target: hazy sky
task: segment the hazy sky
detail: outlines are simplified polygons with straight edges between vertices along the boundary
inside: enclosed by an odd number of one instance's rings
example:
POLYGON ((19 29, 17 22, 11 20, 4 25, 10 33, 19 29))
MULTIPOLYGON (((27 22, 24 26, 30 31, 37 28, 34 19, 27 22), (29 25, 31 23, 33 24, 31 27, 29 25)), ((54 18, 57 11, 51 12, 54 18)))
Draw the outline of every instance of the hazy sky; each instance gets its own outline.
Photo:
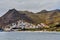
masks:
POLYGON ((15 8, 18 10, 26 10, 36 12, 40 11, 44 9, 49 10, 60 9, 60 0, 0 0, 0 16, 1 16, 5 13, 10 9, 15 8))

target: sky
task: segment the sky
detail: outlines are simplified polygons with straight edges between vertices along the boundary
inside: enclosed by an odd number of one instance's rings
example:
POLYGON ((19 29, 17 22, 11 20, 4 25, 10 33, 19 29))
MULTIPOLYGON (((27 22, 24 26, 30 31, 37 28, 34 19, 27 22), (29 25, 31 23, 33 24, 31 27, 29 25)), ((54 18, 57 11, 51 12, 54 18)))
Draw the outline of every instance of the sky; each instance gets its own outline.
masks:
POLYGON ((21 10, 22 11, 26 11, 24 10, 28 11, 26 10, 34 12, 38 12, 42 10, 49 10, 60 9, 60 0, 0 0, 0 16, 4 15, 9 9, 13 9, 14 8, 20 11, 21 10))

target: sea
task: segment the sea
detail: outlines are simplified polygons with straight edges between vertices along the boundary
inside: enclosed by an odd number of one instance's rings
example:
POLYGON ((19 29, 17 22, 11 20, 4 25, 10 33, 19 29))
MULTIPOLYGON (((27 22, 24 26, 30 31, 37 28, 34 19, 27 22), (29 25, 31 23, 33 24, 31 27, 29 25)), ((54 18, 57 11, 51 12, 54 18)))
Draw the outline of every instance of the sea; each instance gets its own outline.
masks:
POLYGON ((60 32, 0 32, 0 40, 60 40, 60 32))

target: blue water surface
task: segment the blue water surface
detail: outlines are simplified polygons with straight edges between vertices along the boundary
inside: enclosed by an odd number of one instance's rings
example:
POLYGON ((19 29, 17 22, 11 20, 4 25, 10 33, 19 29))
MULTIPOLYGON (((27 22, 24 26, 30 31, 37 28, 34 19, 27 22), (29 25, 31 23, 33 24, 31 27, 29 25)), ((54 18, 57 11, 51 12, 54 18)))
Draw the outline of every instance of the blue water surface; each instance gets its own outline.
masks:
POLYGON ((60 40, 60 32, 0 32, 0 40, 60 40))

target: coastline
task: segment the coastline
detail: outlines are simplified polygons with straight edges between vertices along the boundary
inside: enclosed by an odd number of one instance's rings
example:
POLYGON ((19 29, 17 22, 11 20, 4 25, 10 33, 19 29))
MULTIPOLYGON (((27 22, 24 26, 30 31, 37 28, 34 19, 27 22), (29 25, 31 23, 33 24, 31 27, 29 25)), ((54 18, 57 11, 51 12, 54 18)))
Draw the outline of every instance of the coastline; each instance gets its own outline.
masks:
POLYGON ((53 33, 58 31, 9 31, 12 32, 53 32, 53 33))

